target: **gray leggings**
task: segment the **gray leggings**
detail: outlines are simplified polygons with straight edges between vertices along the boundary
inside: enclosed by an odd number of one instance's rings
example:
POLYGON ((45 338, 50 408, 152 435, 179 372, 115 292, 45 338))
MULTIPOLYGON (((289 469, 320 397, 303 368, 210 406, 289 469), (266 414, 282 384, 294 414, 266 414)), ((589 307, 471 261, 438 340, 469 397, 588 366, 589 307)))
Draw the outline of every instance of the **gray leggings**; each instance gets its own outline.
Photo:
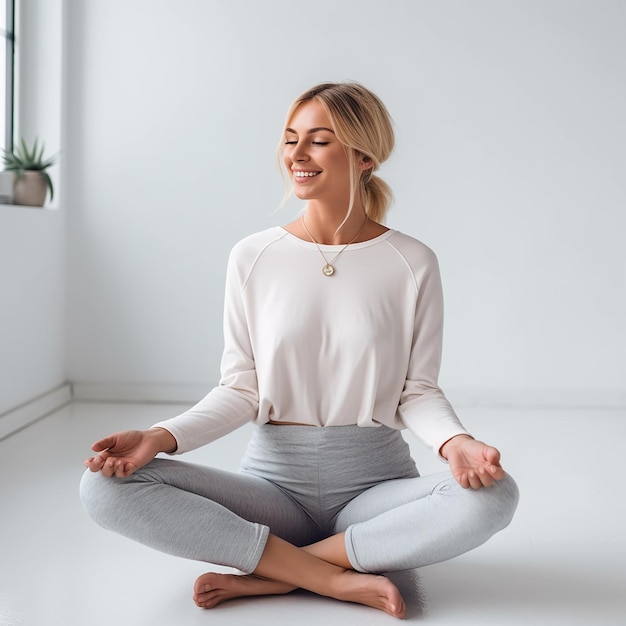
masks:
POLYGON ((270 532, 300 547, 344 531, 347 555, 355 571, 380 572, 410 569, 446 560, 478 546, 510 522, 519 498, 515 482, 508 476, 490 488, 462 490, 448 471, 420 477, 401 432, 385 427, 333 427, 277 426, 268 424, 256 428, 237 473, 166 459, 156 459, 126 479, 107 478, 87 470, 81 482, 81 499, 87 511, 99 525, 159 550, 182 557, 236 568, 244 572, 255 571, 270 532))

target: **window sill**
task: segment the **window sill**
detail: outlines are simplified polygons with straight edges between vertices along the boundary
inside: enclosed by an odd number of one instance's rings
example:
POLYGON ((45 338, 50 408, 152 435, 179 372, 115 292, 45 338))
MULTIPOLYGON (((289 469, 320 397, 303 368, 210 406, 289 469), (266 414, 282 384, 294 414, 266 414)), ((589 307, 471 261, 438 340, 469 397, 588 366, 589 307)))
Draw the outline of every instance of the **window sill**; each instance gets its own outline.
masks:
POLYGON ((52 210, 54 211, 60 209, 56 204, 52 205, 37 206, 25 205, 19 205, 4 203, 0 203, 0 210, 6 208, 10 210, 17 209, 25 209, 48 210, 52 210))

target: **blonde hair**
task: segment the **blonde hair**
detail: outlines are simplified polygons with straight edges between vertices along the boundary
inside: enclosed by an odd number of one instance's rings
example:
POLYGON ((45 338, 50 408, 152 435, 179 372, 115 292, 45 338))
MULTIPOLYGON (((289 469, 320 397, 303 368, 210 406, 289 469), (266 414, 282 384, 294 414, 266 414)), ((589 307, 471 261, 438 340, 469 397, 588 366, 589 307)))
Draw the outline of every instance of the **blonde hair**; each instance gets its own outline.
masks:
MULTIPOLYGON (((372 92, 356 82, 322 83, 311 88, 295 99, 288 110, 285 127, 286 127, 298 106, 312 99, 319 102, 331 120, 336 137, 346 148, 350 166, 351 193, 346 219, 349 215, 358 197, 367 215, 374 221, 381 222, 385 217, 392 199, 392 193, 389 185, 374 173, 392 152, 394 145, 394 133, 390 115, 381 100, 372 92), (364 170, 359 164, 360 161, 371 162, 372 166, 364 170)), ((279 146, 279 162, 284 145, 282 140, 279 146)))

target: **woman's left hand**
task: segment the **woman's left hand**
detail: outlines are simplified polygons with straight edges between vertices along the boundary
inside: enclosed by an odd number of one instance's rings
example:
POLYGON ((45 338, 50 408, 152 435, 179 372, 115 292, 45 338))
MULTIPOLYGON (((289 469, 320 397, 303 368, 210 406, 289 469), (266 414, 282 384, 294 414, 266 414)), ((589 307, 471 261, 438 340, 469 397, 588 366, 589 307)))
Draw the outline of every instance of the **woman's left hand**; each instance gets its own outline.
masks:
POLYGON ((491 486, 506 475, 500 463, 500 452, 495 448, 465 435, 459 435, 446 442, 441 449, 442 456, 447 459, 452 473, 459 484, 464 488, 470 488, 477 489, 491 486))

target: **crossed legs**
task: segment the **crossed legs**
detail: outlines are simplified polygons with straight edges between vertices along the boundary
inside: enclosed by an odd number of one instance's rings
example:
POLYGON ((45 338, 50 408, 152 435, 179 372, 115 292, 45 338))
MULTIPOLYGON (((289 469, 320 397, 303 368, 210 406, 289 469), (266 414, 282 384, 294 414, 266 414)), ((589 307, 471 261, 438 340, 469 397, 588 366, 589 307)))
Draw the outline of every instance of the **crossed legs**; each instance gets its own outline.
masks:
POLYGON ((404 601, 396 587, 386 577, 364 573, 368 571, 388 571, 418 567, 451 558, 478 546, 509 523, 517 504, 518 494, 514 481, 508 476, 492 488, 475 491, 462 489, 447 472, 420 478, 389 481, 368 490, 355 498, 339 513, 335 526, 337 533, 323 540, 300 549, 281 544, 280 540, 271 536, 257 568, 252 575, 240 576, 209 573, 199 577, 194 588, 194 601, 203 608, 210 608, 227 599, 243 596, 287 593, 299 587, 324 595, 369 605, 401 618, 405 611, 404 601), (359 563, 360 558, 369 563, 366 571, 359 563))
MULTIPOLYGON (((199 606, 209 608, 227 599, 240 596, 287 593, 298 587, 323 595, 372 606, 397 617, 404 616, 404 603, 397 588, 386 577, 369 573, 420 566, 420 551, 412 551, 410 564, 386 562, 380 555, 390 553, 392 560, 411 552, 404 541, 419 545, 421 531, 432 525, 430 544, 449 543, 447 539, 437 542, 438 523, 431 513, 440 510, 441 520, 453 514, 458 522, 446 531, 453 534, 466 524, 469 505, 445 504, 462 501, 440 476, 433 485, 423 478, 389 481, 367 490, 353 500, 338 514, 333 535, 325 538, 317 525, 290 496, 270 482, 253 476, 230 473, 180 462, 157 459, 127 479, 108 478, 87 472, 81 485, 82 502, 94 519, 103 526, 169 554, 235 567, 249 574, 241 576, 210 573, 199 576, 194 588, 194 599, 199 606), (429 514, 419 523, 420 508, 429 514), (398 522, 403 533, 390 533, 389 528, 398 528, 398 522)), ((476 526, 496 513, 504 492, 498 487, 464 494, 491 492, 493 502, 476 505, 476 526)), ((471 548, 475 543, 462 538, 451 554, 438 555, 428 551, 428 559, 442 560, 471 548)), ((499 527, 506 525, 514 507, 509 504, 506 514, 497 514, 499 527)), ((488 536, 500 528, 488 527, 488 536)))

